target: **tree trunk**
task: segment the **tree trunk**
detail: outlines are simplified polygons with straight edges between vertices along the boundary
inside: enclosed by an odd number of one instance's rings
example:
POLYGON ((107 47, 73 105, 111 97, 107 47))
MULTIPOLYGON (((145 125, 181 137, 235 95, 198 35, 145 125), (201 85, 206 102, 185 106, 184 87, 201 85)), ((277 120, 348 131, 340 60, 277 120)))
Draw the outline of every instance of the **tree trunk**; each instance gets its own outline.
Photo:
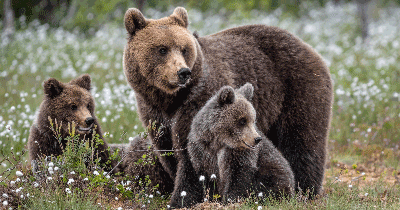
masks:
POLYGON ((4 33, 8 36, 10 36, 14 33, 15 29, 14 22, 14 12, 12 9, 11 4, 11 0, 5 0, 4 3, 4 12, 5 10, 4 19, 5 25, 4 29, 4 33))
POLYGON ((368 36, 368 6, 369 0, 357 0, 357 6, 360 19, 361 27, 361 29, 362 39, 364 43, 365 41, 368 36))
POLYGON ((77 8, 78 5, 77 0, 72 0, 70 3, 67 14, 65 18, 61 20, 61 25, 65 25, 69 20, 73 19, 74 16, 76 12, 77 8))

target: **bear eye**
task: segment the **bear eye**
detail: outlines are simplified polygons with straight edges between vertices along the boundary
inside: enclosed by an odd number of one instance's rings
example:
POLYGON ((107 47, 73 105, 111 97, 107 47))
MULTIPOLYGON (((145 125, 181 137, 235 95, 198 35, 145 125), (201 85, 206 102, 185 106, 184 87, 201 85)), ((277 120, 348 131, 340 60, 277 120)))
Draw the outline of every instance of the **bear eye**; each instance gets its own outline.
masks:
POLYGON ((77 110, 77 106, 76 105, 72 105, 71 108, 71 110, 77 110))
POLYGON ((87 108, 88 109, 90 110, 90 105, 88 103, 87 108))
POLYGON ((182 50, 182 55, 184 55, 185 56, 187 52, 187 50, 185 49, 182 50))
POLYGON ((247 119, 245 118, 241 118, 241 120, 240 118, 238 122, 239 124, 239 125, 243 126, 247 124, 247 119))
POLYGON ((168 51, 166 47, 162 47, 159 49, 159 53, 162 55, 163 55, 167 54, 167 50, 168 51))

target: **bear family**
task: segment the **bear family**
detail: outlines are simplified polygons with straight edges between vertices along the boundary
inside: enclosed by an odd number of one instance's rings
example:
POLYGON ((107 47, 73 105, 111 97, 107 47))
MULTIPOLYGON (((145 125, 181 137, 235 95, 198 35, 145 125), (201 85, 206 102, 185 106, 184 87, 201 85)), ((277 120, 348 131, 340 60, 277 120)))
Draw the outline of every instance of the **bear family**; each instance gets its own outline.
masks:
POLYGON ((42 157, 52 156, 56 157, 62 154, 67 142, 65 139, 74 128, 76 134, 78 134, 80 139, 85 139, 91 141, 97 138, 93 138, 93 133, 98 134, 101 141, 89 145, 96 145, 94 156, 101 158, 100 163, 104 165, 109 159, 108 144, 103 140, 101 128, 94 114, 95 106, 95 102, 90 92, 91 86, 91 79, 89 75, 85 74, 67 83, 63 83, 53 78, 48 79, 43 83, 45 96, 40 106, 35 122, 31 127, 28 141, 29 159, 31 160, 33 171, 37 168, 36 160, 42 157), (57 130, 62 140, 58 140, 53 130, 57 130), (53 129, 51 127, 51 122, 53 125, 53 129))
POLYGON ((281 154, 268 139, 264 138, 259 134, 255 125, 256 113, 250 101, 253 95, 253 86, 248 83, 236 90, 229 86, 222 87, 220 91, 208 101, 204 107, 197 113, 192 122, 191 129, 188 135, 188 152, 193 166, 198 176, 205 175, 204 180, 204 185, 208 188, 211 195, 217 194, 222 196, 223 200, 230 200, 235 201, 238 199, 250 196, 251 192, 261 192, 266 196, 271 195, 277 197, 284 195, 293 196, 294 188, 294 177, 289 164, 281 154), (213 182, 217 184, 217 189, 212 188, 213 182), (216 173, 216 177, 214 180, 209 178, 216 173))
POLYGON ((223 86, 239 87, 250 82, 254 88, 252 104, 257 114, 256 125, 260 132, 272 142, 289 163, 294 174, 296 189, 305 192, 309 191, 311 196, 318 194, 321 190, 326 156, 326 144, 331 118, 332 96, 332 83, 329 70, 320 55, 307 44, 285 30, 264 25, 250 25, 233 28, 202 37, 192 34, 188 29, 189 24, 187 10, 178 6, 170 16, 159 19, 146 19, 139 10, 132 8, 127 10, 124 19, 125 27, 128 33, 128 37, 123 56, 124 71, 127 81, 135 92, 140 119, 145 127, 155 124, 156 129, 148 134, 164 171, 174 180, 174 187, 171 197, 170 205, 174 207, 189 206, 202 201, 202 186, 192 164, 187 150, 188 136, 193 118, 209 99, 223 86), (162 150, 174 150, 174 156, 166 156, 162 150), (183 190, 187 193, 183 202, 180 195, 183 190))

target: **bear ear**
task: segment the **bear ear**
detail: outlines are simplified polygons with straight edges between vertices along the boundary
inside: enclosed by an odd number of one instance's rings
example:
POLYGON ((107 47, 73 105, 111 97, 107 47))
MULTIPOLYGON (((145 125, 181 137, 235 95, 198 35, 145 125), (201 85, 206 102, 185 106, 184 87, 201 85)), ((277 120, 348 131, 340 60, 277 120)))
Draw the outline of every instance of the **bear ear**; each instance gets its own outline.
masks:
POLYGON ((90 91, 91 87, 91 79, 89 75, 87 74, 85 74, 71 81, 70 84, 79 86, 85 89, 90 91))
POLYGON ((241 87, 237 90, 238 93, 243 95, 247 100, 251 101, 253 96, 254 88, 252 84, 251 83, 247 83, 241 87))
POLYGON ((64 85, 60 82, 57 80, 53 78, 49 78, 51 79, 46 80, 43 85, 44 89, 44 93, 51 98, 53 98, 59 95, 60 95, 64 88, 64 85))
POLYGON ((223 106, 227 104, 232 104, 235 100, 235 95, 234 90, 233 88, 229 86, 226 86, 220 89, 218 96, 218 102, 220 106, 223 106))
POLYGON ((179 25, 185 28, 187 28, 189 24, 188 19, 188 14, 186 9, 182 7, 177 7, 174 11, 172 15, 169 17, 175 18, 179 25))
POLYGON ((132 36, 134 36, 136 32, 137 31, 143 29, 147 24, 145 17, 143 15, 138 9, 134 8, 129 8, 125 14, 124 19, 125 27, 128 33, 132 36))

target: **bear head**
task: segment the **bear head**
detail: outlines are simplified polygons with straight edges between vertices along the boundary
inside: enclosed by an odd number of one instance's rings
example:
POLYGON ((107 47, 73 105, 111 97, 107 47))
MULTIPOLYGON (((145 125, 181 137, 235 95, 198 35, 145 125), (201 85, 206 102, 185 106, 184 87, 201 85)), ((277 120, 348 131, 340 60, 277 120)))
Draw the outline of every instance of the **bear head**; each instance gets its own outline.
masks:
POLYGON ((72 130, 73 128, 76 134, 80 134, 82 136, 91 134, 97 122, 94 114, 95 104, 94 100, 90 92, 91 86, 91 79, 89 75, 85 74, 67 83, 63 83, 53 78, 46 80, 43 85, 44 89, 45 97, 40 109, 38 119, 40 123, 38 123, 39 126, 43 125, 50 126, 50 119, 54 124, 56 119, 59 127, 61 124, 61 134, 64 136, 71 132, 67 125, 70 124, 72 130), (76 126, 72 128, 72 124, 76 126))
POLYGON ((173 15, 156 20, 150 19, 146 19, 138 9, 132 8, 128 9, 125 15, 125 27, 128 33, 128 41, 124 51, 124 72, 129 83, 135 91, 146 89, 143 86, 144 83, 147 87, 154 87, 168 94, 174 94, 180 89, 185 87, 191 83, 192 78, 197 78, 196 76, 199 72, 192 71, 197 57, 199 45, 194 37, 188 30, 188 15, 186 9, 179 7, 174 10, 173 15))
POLYGON ((255 122, 256 118, 256 112, 250 101, 251 101, 253 94, 253 86, 249 83, 248 83, 236 90, 229 86, 225 86, 220 89, 217 94, 213 96, 199 112, 194 119, 192 124, 190 138, 202 139, 204 141, 211 141, 212 147, 218 149, 226 146, 233 149, 254 149, 256 146, 262 139, 256 128, 255 122))

